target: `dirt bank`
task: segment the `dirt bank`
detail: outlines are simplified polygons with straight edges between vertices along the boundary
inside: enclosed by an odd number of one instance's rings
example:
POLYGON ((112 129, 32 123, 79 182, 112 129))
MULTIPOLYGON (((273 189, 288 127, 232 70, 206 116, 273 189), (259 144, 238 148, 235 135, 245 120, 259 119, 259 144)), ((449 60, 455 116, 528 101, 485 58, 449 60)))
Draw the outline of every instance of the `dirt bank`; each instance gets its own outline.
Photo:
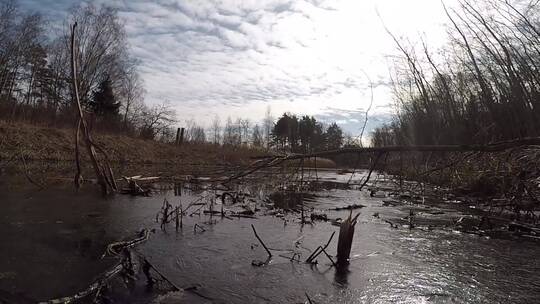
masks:
MULTIPOLYGON (((180 173, 197 174, 208 174, 210 168, 231 168, 247 165, 253 161, 252 157, 263 155, 266 151, 242 147, 223 147, 211 144, 193 144, 187 143, 181 146, 176 146, 172 144, 140 139, 118 134, 104 134, 94 133, 94 140, 108 152, 114 167, 121 174, 132 175, 145 174, 176 174, 180 173)), ((23 155, 32 173, 40 175, 44 177, 50 175, 66 177, 72 175, 75 169, 74 152, 74 130, 54 128, 18 123, 8 123, 0 120, 0 168, 6 173, 18 172, 22 173, 24 169, 20 157, 23 155), (11 171, 5 172, 6 168, 11 171)), ((317 159, 317 168, 335 168, 335 163, 329 160, 317 159)), ((84 148, 81 153, 85 166, 89 164, 84 148)), ((304 165, 309 167, 309 161, 304 165)))
MULTIPOLYGON (((207 164, 241 164, 249 162, 250 157, 263 153, 252 149, 219 147, 211 144, 186 144, 180 147, 170 144, 130 137, 123 135, 99 134, 93 134, 95 141, 106 149, 113 162, 157 164, 172 162, 207 164)), ((10 124, 0 120, 0 159, 8 159, 19 153, 23 153, 27 160, 74 161, 74 130, 42 127, 20 123, 10 124)))
MULTIPOLYGON (((92 136, 109 154, 116 175, 158 175, 175 176, 183 174, 204 174, 216 168, 230 168, 250 164, 252 156, 263 154, 263 151, 239 147, 222 147, 211 144, 185 144, 180 146, 149 140, 145 140, 117 134, 96 134, 92 136)), ((43 127, 19 123, 11 124, 0 121, 0 175, 4 175, 14 182, 14 177, 23 177, 29 175, 38 182, 49 185, 52 179, 63 178, 71 178, 75 171, 74 136, 74 130, 43 127), (26 166, 21 159, 21 154, 25 158, 26 166)), ((83 177, 93 178, 93 173, 84 148, 81 153, 83 160, 83 177)))

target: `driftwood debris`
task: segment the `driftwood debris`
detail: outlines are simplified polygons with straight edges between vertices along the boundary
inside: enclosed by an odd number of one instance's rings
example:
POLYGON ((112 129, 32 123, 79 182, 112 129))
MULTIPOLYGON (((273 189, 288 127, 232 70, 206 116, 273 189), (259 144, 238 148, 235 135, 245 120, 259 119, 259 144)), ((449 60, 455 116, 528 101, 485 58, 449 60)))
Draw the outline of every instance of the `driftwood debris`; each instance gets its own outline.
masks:
POLYGON ((198 228, 201 232, 205 232, 207 230, 204 227, 196 223, 194 225, 194 233, 198 232, 197 231, 198 228))
POLYGON ((255 236, 261 244, 266 251, 268 255, 268 258, 271 258, 272 256, 272 254, 268 248, 262 240, 257 233, 255 228, 253 224, 252 223, 251 227, 253 231, 255 236))
POLYGON ((48 304, 75 303, 87 297, 100 291, 104 285, 105 285, 113 278, 117 275, 121 273, 124 269, 123 262, 120 262, 108 270, 96 280, 87 288, 79 292, 74 295, 55 299, 43 302, 40 302, 40 304, 48 304))
POLYGON ((151 191, 150 189, 144 189, 139 185, 137 183, 138 178, 136 177, 129 177, 123 176, 122 178, 125 180, 128 186, 127 188, 122 189, 121 193, 126 194, 128 194, 136 196, 149 196, 151 191))
POLYGON ((102 256, 103 259, 106 256, 116 256, 120 254, 123 250, 133 247, 149 239, 149 230, 145 229, 143 229, 140 233, 139 237, 128 241, 124 241, 116 242, 112 243, 107 246, 106 250, 102 256))
POLYGON ((98 297, 101 290, 105 286, 115 277, 121 274, 131 272, 125 267, 132 264, 130 260, 131 258, 129 249, 147 240, 149 236, 149 230, 144 229, 137 238, 127 241, 116 242, 108 245, 103 257, 107 255, 117 256, 122 252, 127 252, 117 264, 105 272, 94 281, 85 289, 79 292, 74 295, 45 301, 39 303, 46 304, 76 303, 92 295, 96 295, 96 299, 98 297))
POLYGON ((302 154, 274 155, 261 156, 257 157, 258 160, 253 163, 248 167, 240 172, 225 178, 216 179, 215 181, 220 181, 225 184, 247 176, 261 170, 272 167, 276 167, 288 161, 314 158, 314 159, 345 154, 367 154, 372 153, 376 155, 375 159, 373 160, 368 174, 360 187, 360 191, 369 181, 372 173, 381 157, 393 152, 482 152, 489 153, 500 152, 521 147, 536 146, 540 146, 540 137, 530 137, 514 140, 497 142, 489 144, 463 145, 421 145, 399 146, 371 147, 365 147, 347 148, 302 154))
POLYGON ((337 265, 341 267, 341 266, 345 266, 349 264, 350 253, 354 236, 355 226, 357 222, 358 217, 360 213, 353 218, 352 215, 352 209, 348 218, 341 223, 338 241, 337 252, 337 265))
POLYGON ((364 205, 358 204, 354 204, 350 205, 342 207, 338 207, 329 209, 329 210, 334 211, 351 210, 360 209, 365 207, 364 205))

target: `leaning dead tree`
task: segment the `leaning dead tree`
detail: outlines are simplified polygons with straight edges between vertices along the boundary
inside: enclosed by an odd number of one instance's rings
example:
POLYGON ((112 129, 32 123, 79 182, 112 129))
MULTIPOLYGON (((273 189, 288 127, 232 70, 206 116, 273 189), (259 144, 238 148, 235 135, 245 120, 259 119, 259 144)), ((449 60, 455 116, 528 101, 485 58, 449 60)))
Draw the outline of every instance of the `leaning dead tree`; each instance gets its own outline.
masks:
POLYGON ((87 151, 96 175, 97 182, 101 189, 103 196, 118 190, 113 172, 109 160, 108 156, 104 149, 99 146, 93 141, 84 116, 84 112, 82 108, 79 94, 77 78, 76 49, 77 49, 75 40, 77 23, 72 26, 71 35, 71 41, 70 45, 71 53, 72 94, 78 110, 78 118, 75 143, 76 160, 77 170, 74 180, 76 187, 79 188, 81 184, 82 178, 80 159, 79 143, 81 130, 87 151), (100 161, 97 154, 97 150, 101 153, 104 161, 100 161))

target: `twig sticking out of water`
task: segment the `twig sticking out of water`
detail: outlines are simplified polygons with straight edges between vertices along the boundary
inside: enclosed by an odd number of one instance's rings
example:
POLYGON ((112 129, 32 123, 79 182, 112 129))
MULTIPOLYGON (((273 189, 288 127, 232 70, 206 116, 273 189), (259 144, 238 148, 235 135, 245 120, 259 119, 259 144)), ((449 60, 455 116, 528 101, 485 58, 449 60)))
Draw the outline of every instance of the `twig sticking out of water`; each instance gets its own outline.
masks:
POLYGON ((309 303, 312 304, 313 304, 313 302, 309 296, 307 292, 305 292, 305 294, 307 298, 309 303))
POLYGON ((180 291, 181 289, 172 282, 165 276, 155 267, 143 256, 141 254, 141 258, 143 261, 143 271, 147 278, 147 281, 149 285, 153 285, 154 280, 153 279, 150 273, 151 268, 155 273, 156 273, 165 281, 172 286, 174 291, 180 291))
POLYGON ((169 214, 169 209, 173 208, 172 207, 172 205, 168 202, 166 198, 165 197, 161 211, 162 213, 162 219, 161 224, 160 226, 162 230, 165 230, 167 222, 168 224, 169 222, 169 216, 173 213, 169 214))
POLYGON ((327 257, 331 262, 333 266, 337 268, 337 266, 333 259, 332 258, 326 251, 323 247, 322 250, 322 251, 327 257))
POLYGON ((318 257, 324 248, 324 251, 329 245, 333 238, 335 234, 335 231, 334 231, 328 241, 324 246, 320 246, 307 258, 306 263, 312 263, 314 259, 318 257))
POLYGON ((196 233, 197 229, 198 228, 201 232, 205 232, 207 230, 200 225, 196 223, 194 226, 194 233, 196 233))
POLYGON ((262 245, 266 251, 268 255, 269 258, 273 257, 272 256, 272 254, 268 248, 262 240, 258 235, 253 224, 251 224, 251 226, 255 236, 259 241, 262 245))
POLYGON ((181 217, 180 212, 180 207, 176 207, 175 210, 175 228, 177 233, 180 226, 180 220, 179 218, 181 217))

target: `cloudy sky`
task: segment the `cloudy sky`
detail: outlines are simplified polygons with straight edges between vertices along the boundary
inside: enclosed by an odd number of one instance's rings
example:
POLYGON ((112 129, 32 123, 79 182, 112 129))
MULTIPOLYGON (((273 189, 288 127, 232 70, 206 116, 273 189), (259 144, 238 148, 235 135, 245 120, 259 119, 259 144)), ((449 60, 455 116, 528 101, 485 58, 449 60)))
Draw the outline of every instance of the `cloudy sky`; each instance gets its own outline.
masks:
MULTIPOLYGON (((383 23, 396 35, 414 41, 422 35, 434 48, 445 40, 444 24, 446 20, 440 1, 430 0, 280 0, 210 1, 156 0, 152 1, 134 0, 119 0, 111 1, 98 0, 90 2, 108 4, 118 9, 120 17, 124 19, 133 55, 141 61, 140 71, 145 82, 148 103, 155 103, 168 99, 177 110, 180 121, 192 118, 208 126, 215 115, 220 115, 222 122, 227 116, 249 118, 253 121, 260 121, 269 105, 275 117, 286 111, 301 114, 308 114, 327 121, 336 121, 350 133, 358 134, 371 98, 368 76, 374 85, 374 105, 371 111, 370 128, 388 120, 392 109, 392 98, 388 72, 397 49, 384 29, 383 23)), ((75 0, 19 0, 22 7, 31 10, 40 11, 56 20, 78 1, 75 0)))

